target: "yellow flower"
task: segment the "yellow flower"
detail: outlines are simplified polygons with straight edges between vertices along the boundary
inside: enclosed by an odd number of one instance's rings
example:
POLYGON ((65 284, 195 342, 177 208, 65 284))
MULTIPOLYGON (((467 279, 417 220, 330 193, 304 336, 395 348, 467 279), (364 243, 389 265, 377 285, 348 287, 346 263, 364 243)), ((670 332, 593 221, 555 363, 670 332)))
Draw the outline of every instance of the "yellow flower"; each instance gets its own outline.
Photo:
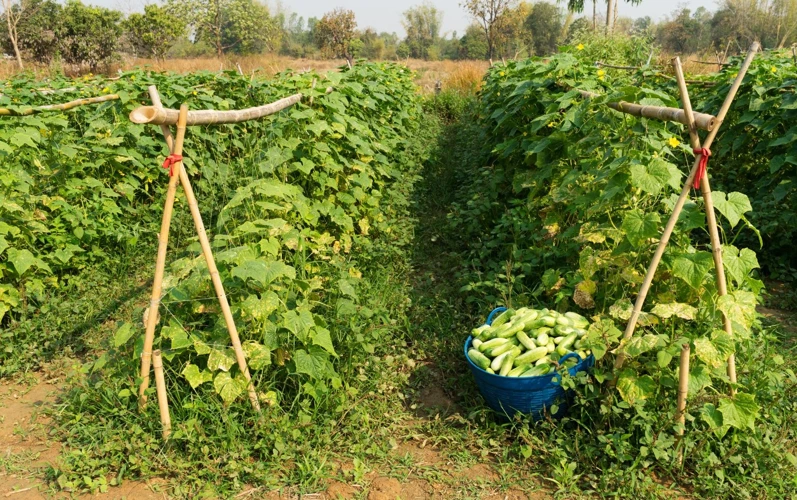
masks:
POLYGON ((108 93, 110 91, 108 87, 104 87, 102 90, 102 93, 108 93))
POLYGON ((605 79, 605 77, 603 76, 599 76, 598 78, 600 81, 604 81, 605 79))
POLYGON ((578 44, 576 48, 579 50, 583 50, 585 48, 583 44, 581 43, 579 44, 578 44))
POLYGON ((135 75, 131 75, 130 79, 131 81, 135 81, 135 75))
POLYGON ((771 67, 771 72, 774 73, 778 72, 777 71, 777 68, 774 66, 771 67))
POLYGON ((605 75, 605 71, 601 69, 600 68, 597 72, 598 76, 603 76, 605 75))
POLYGON ((499 76, 503 76, 501 77, 505 76, 505 72, 504 71, 500 71, 502 72, 499 72, 499 76))
POLYGON ((198 92, 194 91, 191 93, 195 96, 198 94, 196 93, 198 92))
POLYGON ((672 137, 668 139, 668 143, 670 146, 674 148, 679 146, 681 144, 679 140, 677 138, 673 137, 672 137))

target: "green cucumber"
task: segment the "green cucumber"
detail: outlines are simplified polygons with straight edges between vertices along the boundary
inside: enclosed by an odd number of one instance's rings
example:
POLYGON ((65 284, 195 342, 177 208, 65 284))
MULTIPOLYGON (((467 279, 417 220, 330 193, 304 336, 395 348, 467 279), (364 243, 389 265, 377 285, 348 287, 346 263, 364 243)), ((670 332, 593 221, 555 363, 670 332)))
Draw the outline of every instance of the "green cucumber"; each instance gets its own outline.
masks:
POLYGON ((535 362, 535 365, 549 364, 553 363, 552 362, 551 358, 547 355, 546 356, 540 359, 535 362))
POLYGON ((515 359, 521 354, 521 350, 519 347, 515 347, 509 352, 502 362, 501 367, 499 374, 505 376, 510 372, 513 366, 514 359, 515 359))
POLYGON ((562 346, 564 345, 560 345, 556 348, 556 352, 559 356, 563 356, 572 351, 566 347, 562 346))
POLYGON ((536 343, 526 335, 526 333, 522 331, 517 333, 517 339, 526 349, 531 350, 537 347, 536 343))
POLYGON ((578 356, 583 360, 587 358, 588 356, 586 352, 582 350, 578 350, 580 351, 577 351, 578 356))
POLYGON ((538 365, 540 366, 535 366, 531 368, 522 374, 521 377, 529 377, 542 376, 548 374, 551 369, 550 365, 538 365))
POLYGON ((549 315, 545 315, 538 319, 543 325, 549 327, 554 327, 557 323, 557 319, 553 316, 549 315))
POLYGON ((549 342, 549 336, 547 333, 543 332, 544 333, 538 333, 537 337, 536 338, 536 343, 541 346, 543 345, 547 345, 549 342))
POLYGON ((496 372, 500 371, 503 361, 509 354, 509 349, 508 351, 501 354, 494 358, 491 363, 490 366, 491 369, 496 372))
POLYGON ((491 374, 495 374, 495 371, 493 370, 489 367, 485 369, 486 372, 491 374))
POLYGON ((472 341, 472 347, 478 349, 478 348, 483 342, 479 339, 478 338, 474 338, 472 341))
POLYGON ((508 339, 500 338, 497 338, 484 342, 479 346, 479 351, 484 352, 489 349, 500 346, 510 341, 508 339))
POLYGON ((575 328, 575 332, 579 338, 583 337, 587 332, 587 330, 585 329, 579 328, 575 328))
POLYGON ((548 354, 549 353, 555 352, 556 346, 553 342, 549 341, 549 342, 546 346, 548 354))
POLYGON ((572 320, 568 317, 564 315, 563 315, 556 318, 556 324, 559 326, 572 327, 573 325, 573 320, 572 320))
POLYGON ((554 329, 554 331, 558 334, 563 336, 567 336, 576 333, 576 329, 569 326, 557 325, 554 329))
POLYGON ((504 324, 515 314, 515 310, 510 308, 500 314, 492 320, 491 326, 498 327, 504 324))
POLYGON ((548 352, 547 347, 539 347, 528 351, 515 358, 514 363, 517 366, 534 362, 545 356, 548 352))
POLYGON ((565 337, 563 336, 558 336, 553 338, 553 342, 557 345, 561 343, 562 339, 563 341, 565 337))
POLYGON ((506 376, 511 377, 516 377, 520 376, 520 375, 531 367, 531 365, 527 364, 516 367, 509 371, 506 376))
POLYGON ((491 349, 489 352, 485 351, 486 356, 495 357, 511 351, 514 347, 518 345, 517 339, 510 339, 508 342, 500 346, 491 349), (514 340, 514 342, 511 341, 514 340))
POLYGON ((566 337, 560 342, 559 347, 563 347, 569 350, 572 345, 573 345, 577 338, 577 334, 573 333, 566 337))
POLYGON ((486 325, 486 324, 474 329, 470 332, 473 337, 479 337, 482 333, 491 328, 490 326, 491 325, 486 325))
POLYGON ((589 320, 586 318, 576 313, 572 312, 568 312, 564 315, 572 320, 572 326, 581 329, 586 329, 589 325, 589 320))
POLYGON ((468 352, 468 356, 472 362, 481 368, 485 370, 490 367, 490 360, 483 354, 476 349, 471 348, 468 352))

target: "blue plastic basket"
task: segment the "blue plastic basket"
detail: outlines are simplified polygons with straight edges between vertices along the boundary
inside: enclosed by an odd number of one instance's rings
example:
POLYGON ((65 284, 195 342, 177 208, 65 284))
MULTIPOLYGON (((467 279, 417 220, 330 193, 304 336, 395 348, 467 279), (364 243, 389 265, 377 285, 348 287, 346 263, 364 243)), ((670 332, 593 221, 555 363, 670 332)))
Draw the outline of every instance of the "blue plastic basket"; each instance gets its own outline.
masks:
MULTIPOLYGON (((558 409, 551 417, 560 418, 567 412, 572 396, 560 386, 561 375, 557 373, 534 377, 525 377, 519 378, 502 376, 488 373, 473 363, 467 355, 473 338, 469 336, 465 343, 464 348, 465 357, 469 364, 480 392, 486 401, 488 406, 501 416, 508 418, 516 413, 531 414, 534 420, 538 420, 542 418, 546 410, 557 404, 558 409)), ((572 375, 594 366, 595 358, 591 355, 582 361, 576 353, 567 353, 560 361, 573 357, 581 361, 567 371, 572 375)), ((491 324, 496 314, 507 309, 501 307, 492 311, 487 319, 486 324, 491 324)))

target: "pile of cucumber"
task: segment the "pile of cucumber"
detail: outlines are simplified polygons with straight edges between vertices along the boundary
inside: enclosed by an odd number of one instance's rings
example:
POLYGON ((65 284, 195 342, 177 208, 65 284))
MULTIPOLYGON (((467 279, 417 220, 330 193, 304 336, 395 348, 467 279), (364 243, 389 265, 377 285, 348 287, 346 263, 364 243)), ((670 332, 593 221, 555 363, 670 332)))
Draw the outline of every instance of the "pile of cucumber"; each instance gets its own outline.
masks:
MULTIPOLYGON (((581 359, 585 359, 592 353, 582 348, 581 338, 585 335, 590 322, 581 315, 572 312, 560 313, 546 309, 537 310, 524 307, 516 310, 508 309, 495 318, 491 325, 484 325, 472 331, 472 345, 467 354, 473 363, 489 373, 511 377, 527 377, 542 376, 554 372, 559 365, 558 360, 570 352, 576 352, 581 359)), ((570 368, 579 362, 575 357, 569 357, 563 365, 570 368)))

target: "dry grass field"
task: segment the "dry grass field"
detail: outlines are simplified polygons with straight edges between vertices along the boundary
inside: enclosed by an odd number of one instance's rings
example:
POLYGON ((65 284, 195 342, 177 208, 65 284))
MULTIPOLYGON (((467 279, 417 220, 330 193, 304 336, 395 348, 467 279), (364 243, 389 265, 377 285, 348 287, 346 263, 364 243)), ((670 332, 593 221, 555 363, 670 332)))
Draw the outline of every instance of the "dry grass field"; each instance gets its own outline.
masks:
MULTIPOLYGON (((345 65, 345 60, 296 59, 266 54, 260 55, 220 58, 171 59, 160 61, 150 59, 126 57, 120 62, 112 65, 106 72, 109 76, 121 71, 138 68, 185 73, 204 70, 211 71, 234 70, 254 77, 269 78, 279 72, 289 69, 300 71, 313 70, 323 72, 337 69, 345 65)), ((465 91, 475 90, 479 85, 483 75, 490 63, 484 61, 429 61, 410 59, 400 61, 414 71, 416 82, 423 92, 433 92, 436 82, 440 81, 445 88, 454 88, 465 91)), ((5 79, 19 72, 13 60, 1 60, 0 65, 0 78, 5 79)), ((37 77, 44 79, 59 69, 45 66, 29 66, 27 70, 35 73, 37 77)), ((64 69, 67 74, 81 74, 88 71, 71 71, 64 69)))

